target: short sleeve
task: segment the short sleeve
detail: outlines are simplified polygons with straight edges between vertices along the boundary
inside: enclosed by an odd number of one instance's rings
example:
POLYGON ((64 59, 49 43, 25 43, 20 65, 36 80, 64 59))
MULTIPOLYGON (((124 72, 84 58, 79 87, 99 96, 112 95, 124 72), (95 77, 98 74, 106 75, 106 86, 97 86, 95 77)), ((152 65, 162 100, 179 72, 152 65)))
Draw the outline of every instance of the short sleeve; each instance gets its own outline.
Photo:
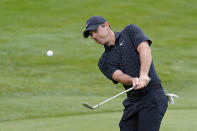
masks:
POLYGON ((151 45, 152 41, 148 38, 142 30, 143 29, 141 29, 137 26, 133 24, 131 24, 131 26, 130 24, 128 28, 129 30, 129 34, 133 44, 134 44, 135 48, 137 49, 137 48, 141 42, 146 41, 148 41, 149 45, 151 45))
POLYGON ((104 63, 103 61, 99 60, 98 65, 98 66, 100 70, 108 79, 112 80, 114 84, 117 84, 118 82, 112 79, 112 76, 115 71, 118 70, 117 68, 112 65, 108 63, 104 63))

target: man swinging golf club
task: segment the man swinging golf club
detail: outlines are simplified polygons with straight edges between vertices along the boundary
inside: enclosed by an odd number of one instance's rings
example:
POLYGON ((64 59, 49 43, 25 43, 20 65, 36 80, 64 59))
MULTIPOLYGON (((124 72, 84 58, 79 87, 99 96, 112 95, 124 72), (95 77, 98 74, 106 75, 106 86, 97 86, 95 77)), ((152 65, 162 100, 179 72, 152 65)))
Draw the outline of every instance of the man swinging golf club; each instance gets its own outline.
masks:
MULTIPOLYGON (((160 125, 163 117, 166 111, 168 104, 168 99, 162 87, 160 79, 156 72, 152 59, 150 46, 152 42, 138 26, 132 24, 127 26, 120 32, 116 32, 112 31, 108 22, 103 17, 99 16, 92 16, 87 20, 86 24, 86 28, 82 35, 86 38, 89 36, 97 43, 104 46, 104 52, 101 57, 98 63, 99 68, 104 75, 115 83, 122 83, 126 90, 132 86, 136 86, 136 88, 127 92, 127 97, 124 101, 123 104, 125 108, 123 114, 122 118, 119 125, 121 131, 159 131, 160 125)), ((87 107, 90 105, 86 105, 87 107)))

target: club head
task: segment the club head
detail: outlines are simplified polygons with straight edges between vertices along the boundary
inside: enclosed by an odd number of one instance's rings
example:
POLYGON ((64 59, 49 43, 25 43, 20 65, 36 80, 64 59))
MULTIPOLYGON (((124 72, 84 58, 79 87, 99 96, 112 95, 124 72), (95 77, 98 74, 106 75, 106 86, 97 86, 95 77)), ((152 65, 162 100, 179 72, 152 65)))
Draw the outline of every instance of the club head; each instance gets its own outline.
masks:
POLYGON ((89 103, 84 102, 83 101, 82 105, 87 108, 92 109, 96 109, 88 104, 89 103))

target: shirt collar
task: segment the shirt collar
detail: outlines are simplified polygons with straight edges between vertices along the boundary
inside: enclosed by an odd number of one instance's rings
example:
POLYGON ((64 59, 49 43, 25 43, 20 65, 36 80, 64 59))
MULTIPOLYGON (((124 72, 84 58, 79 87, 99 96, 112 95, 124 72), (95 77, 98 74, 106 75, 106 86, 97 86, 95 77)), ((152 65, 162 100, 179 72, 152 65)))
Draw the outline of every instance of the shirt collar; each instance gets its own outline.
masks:
POLYGON ((120 32, 114 32, 115 34, 115 41, 117 41, 118 40, 120 36, 120 32))
MULTIPOLYGON (((114 32, 115 36, 115 44, 116 44, 120 36, 120 32, 114 32)), ((113 47, 115 45, 109 46, 104 45, 105 49, 109 49, 113 47)))

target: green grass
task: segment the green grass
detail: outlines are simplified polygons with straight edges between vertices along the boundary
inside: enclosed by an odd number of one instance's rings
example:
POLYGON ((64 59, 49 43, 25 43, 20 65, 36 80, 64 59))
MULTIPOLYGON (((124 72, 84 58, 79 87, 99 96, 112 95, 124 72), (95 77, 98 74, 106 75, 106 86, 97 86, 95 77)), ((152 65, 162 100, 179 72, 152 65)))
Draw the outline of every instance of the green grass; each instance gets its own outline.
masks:
MULTIPOLYGON (((63 130, 82 131, 80 130, 89 131, 96 130, 101 131, 99 130, 106 131, 120 131, 117 127, 119 122, 119 118, 121 117, 122 113, 120 112, 112 112, 110 113, 100 113, 81 115, 76 114, 76 115, 65 117, 64 116, 60 117, 56 117, 50 118, 51 117, 33 119, 23 120, 16 121, 4 122, 0 124, 0 129, 3 130, 7 130, 12 131, 10 130, 19 131, 26 131, 27 129, 30 131, 52 131, 59 130, 57 131, 63 130)), ((161 127, 161 131, 192 131, 197 128, 196 124, 197 110, 185 109, 184 110, 180 109, 181 110, 171 110, 167 112, 165 116, 161 127), (186 121, 186 120, 190 120, 191 121, 186 121)))
POLYGON ((121 103, 125 96, 112 101, 95 111, 91 111, 82 107, 81 102, 86 101, 93 105, 98 103, 118 93, 123 90, 120 84, 114 85, 104 77, 97 67, 97 62, 100 56, 103 51, 103 47, 94 43, 91 39, 85 39, 81 36, 85 26, 85 22, 91 15, 103 15, 110 23, 113 30, 117 31, 122 30, 127 24, 135 24, 142 28, 151 39, 153 43, 151 47, 154 61, 157 71, 162 80, 163 85, 167 93, 174 93, 180 96, 175 105, 170 105, 162 125, 161 131, 182 131, 195 129, 197 106, 196 88, 197 84, 197 62, 196 43, 197 39, 196 21, 197 2, 194 0, 163 0, 159 1, 149 0, 127 0, 123 1, 119 0, 95 1, 85 0, 81 1, 65 0, 36 0, 32 1, 22 0, 0 0, 0 64, 0 131, 35 130, 63 130, 84 131, 93 130, 113 131, 118 130, 118 122, 121 116, 122 107, 121 103), (54 57, 48 57, 46 55, 47 50, 54 50, 54 57))

